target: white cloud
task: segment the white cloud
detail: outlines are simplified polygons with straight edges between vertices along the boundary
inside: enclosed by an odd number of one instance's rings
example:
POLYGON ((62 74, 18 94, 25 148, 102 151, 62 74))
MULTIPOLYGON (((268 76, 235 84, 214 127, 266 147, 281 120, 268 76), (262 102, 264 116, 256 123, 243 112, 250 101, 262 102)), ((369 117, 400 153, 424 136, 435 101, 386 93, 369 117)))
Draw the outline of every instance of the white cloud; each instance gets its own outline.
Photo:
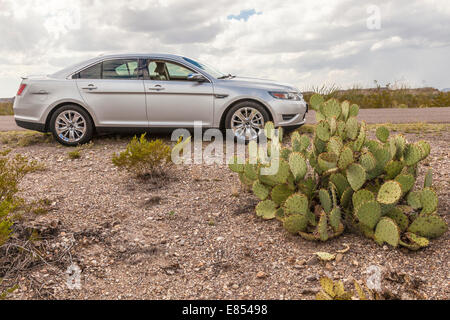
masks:
POLYGON ((440 88, 449 86, 450 26, 450 3, 446 0, 375 0, 369 1, 345 0, 286 1, 260 0, 241 1, 163 0, 158 1, 134 0, 129 1, 109 0, 73 0, 69 3, 58 0, 0 0, 0 97, 14 95, 22 75, 54 72, 74 62, 107 52, 167 52, 191 56, 207 62, 226 72, 242 75, 265 77, 292 83, 301 88, 334 83, 343 87, 355 85, 372 85, 375 79, 383 84, 405 78, 412 86, 426 84, 440 88), (380 30, 368 30, 367 25, 368 5, 378 5, 382 21, 380 30), (238 16, 243 12, 256 12, 245 19, 229 19, 238 16))

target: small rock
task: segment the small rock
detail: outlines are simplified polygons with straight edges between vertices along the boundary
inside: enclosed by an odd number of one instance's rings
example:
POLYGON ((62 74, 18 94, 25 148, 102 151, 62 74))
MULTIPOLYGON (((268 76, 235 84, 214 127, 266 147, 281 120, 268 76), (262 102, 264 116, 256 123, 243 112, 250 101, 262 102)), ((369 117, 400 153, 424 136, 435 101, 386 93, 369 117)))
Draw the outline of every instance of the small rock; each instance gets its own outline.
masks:
POLYGON ((233 284, 232 287, 234 289, 238 289, 239 287, 239 285, 237 284, 233 284))
POLYGON ((317 279, 318 278, 314 275, 312 275, 307 277, 306 276, 306 280, 312 282, 312 281, 316 281, 317 279))
POLYGON ((257 273, 256 276, 257 278, 261 279, 267 277, 266 273, 262 271, 261 271, 257 273))
POLYGON ((217 236, 216 241, 223 241, 224 239, 224 237, 218 237, 217 236))
POLYGON ((356 266, 360 265, 359 264, 357 260, 353 260, 352 263, 352 265, 356 266))
POLYGON ((338 263, 342 261, 343 257, 343 254, 339 253, 336 255, 336 257, 335 261, 338 263))
POLYGON ((328 270, 333 270, 333 267, 331 263, 326 263, 325 268, 328 270))

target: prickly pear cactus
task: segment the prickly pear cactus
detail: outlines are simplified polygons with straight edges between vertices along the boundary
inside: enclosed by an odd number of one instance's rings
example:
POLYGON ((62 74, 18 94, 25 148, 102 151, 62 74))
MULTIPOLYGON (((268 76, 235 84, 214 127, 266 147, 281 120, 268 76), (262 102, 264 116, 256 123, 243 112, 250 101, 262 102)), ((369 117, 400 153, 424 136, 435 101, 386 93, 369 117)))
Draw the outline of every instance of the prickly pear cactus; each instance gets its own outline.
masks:
POLYGON ((248 146, 260 151, 250 160, 233 158, 229 165, 230 169, 238 174, 243 185, 250 189, 261 202, 255 208, 256 214, 264 220, 277 219, 289 233, 300 236, 307 240, 326 241, 342 234, 346 228, 371 238, 381 245, 402 246, 412 250, 418 250, 429 245, 429 239, 439 237, 449 228, 437 212, 438 198, 432 186, 432 171, 427 172, 423 187, 415 187, 419 163, 430 154, 430 146, 425 140, 410 144, 402 134, 392 135, 386 127, 381 126, 376 129, 376 139, 369 139, 366 130, 366 124, 357 122, 359 107, 346 101, 341 103, 334 99, 326 101, 319 95, 314 95, 309 102, 316 112, 317 124, 312 139, 296 131, 291 134, 288 145, 282 145, 283 135, 271 122, 267 123, 264 131, 268 140, 266 154, 253 143, 248 146), (269 174, 263 173, 270 165, 267 160, 278 162, 278 170, 269 174))

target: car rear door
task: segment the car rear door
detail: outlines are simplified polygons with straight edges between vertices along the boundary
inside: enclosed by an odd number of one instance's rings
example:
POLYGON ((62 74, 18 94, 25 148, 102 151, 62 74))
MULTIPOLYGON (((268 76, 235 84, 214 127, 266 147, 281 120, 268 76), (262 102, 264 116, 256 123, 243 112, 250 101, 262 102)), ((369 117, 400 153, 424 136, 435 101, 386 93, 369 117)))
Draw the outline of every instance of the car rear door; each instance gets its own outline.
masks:
POLYGON ((144 84, 141 72, 139 66, 140 61, 136 58, 125 58, 123 59, 112 59, 106 60, 81 71, 76 75, 78 88, 85 102, 94 112, 98 121, 98 126, 102 127, 121 128, 147 128, 148 124, 144 84))
POLYGON ((212 83, 208 80, 204 82, 192 81, 188 80, 188 75, 196 72, 180 63, 163 59, 150 59, 146 62, 144 83, 146 92, 147 110, 150 127, 193 127, 195 122, 201 121, 205 127, 212 126, 213 120, 214 98, 214 92, 212 83))

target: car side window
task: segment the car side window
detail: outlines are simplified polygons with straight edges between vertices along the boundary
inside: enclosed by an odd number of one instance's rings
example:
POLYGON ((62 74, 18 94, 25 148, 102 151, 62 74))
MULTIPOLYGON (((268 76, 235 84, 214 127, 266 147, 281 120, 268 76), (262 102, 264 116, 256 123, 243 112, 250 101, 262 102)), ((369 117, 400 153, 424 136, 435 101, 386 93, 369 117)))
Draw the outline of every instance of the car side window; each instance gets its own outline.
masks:
POLYGON ((83 79, 101 79, 102 77, 102 63, 99 63, 83 70, 78 73, 76 78, 83 79))
POLYGON ((151 80, 168 81, 187 81, 190 74, 195 72, 181 65, 175 63, 160 61, 151 61, 148 65, 148 69, 149 75, 151 80))
POLYGON ((103 62, 103 68, 102 79, 129 79, 134 80, 139 78, 138 70, 138 61, 133 59, 132 60, 124 59, 120 59, 116 60, 108 60, 103 62))

